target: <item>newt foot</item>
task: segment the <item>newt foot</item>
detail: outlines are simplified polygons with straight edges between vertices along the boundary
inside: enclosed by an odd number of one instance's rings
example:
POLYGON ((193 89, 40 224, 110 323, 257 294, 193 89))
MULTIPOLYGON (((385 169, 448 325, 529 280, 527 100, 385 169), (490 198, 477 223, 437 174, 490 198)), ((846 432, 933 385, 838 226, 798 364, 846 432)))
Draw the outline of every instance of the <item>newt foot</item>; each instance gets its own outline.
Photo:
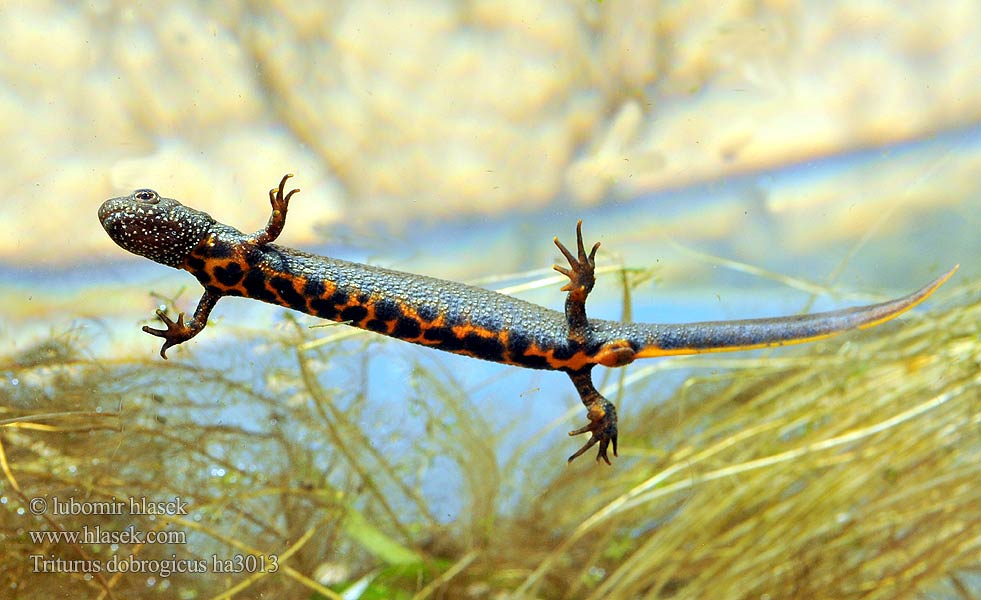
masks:
POLYGON ((570 463, 598 443, 599 447, 596 460, 603 459, 608 465, 612 464, 607 453, 608 449, 612 443, 613 455, 617 457, 617 440, 618 436, 617 417, 615 406, 607 400, 603 400, 588 407, 587 416, 590 422, 583 427, 569 432, 570 436, 579 435, 585 433, 591 433, 591 437, 581 448, 567 459, 570 463))

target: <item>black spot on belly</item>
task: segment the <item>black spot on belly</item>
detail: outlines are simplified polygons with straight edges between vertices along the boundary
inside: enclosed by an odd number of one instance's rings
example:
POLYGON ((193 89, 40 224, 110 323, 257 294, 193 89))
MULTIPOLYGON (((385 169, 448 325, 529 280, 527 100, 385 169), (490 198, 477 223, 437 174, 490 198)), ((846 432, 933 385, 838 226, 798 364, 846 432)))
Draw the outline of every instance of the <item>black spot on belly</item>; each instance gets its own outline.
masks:
POLYGON ((511 362, 516 363, 529 368, 538 369, 550 369, 552 368, 544 357, 540 356, 511 356, 510 358, 511 362))
POLYGON ((340 314, 341 321, 350 321, 355 323, 359 323, 367 316, 368 312, 366 308, 362 306, 352 306, 343 309, 340 314))
POLYGON ((298 293, 292 284, 291 280, 285 277, 275 276, 270 281, 273 288, 277 291, 284 302, 291 308, 302 311, 306 310, 306 300, 302 294, 298 293))
POLYGON ((374 331, 383 333, 387 333, 388 328, 386 323, 388 322, 377 319, 371 319, 365 324, 365 328, 374 331))
POLYGON ((416 320, 406 317, 402 317, 397 320, 396 325, 392 333, 393 337, 404 339, 410 339, 418 337, 422 331, 419 324, 416 320))
POLYGON ((462 349, 462 342, 453 332, 450 328, 442 327, 434 327, 426 329, 423 336, 425 340, 437 343, 438 347, 448 351, 452 351, 462 349))
POLYGON ((375 318, 385 321, 393 321, 402 316, 402 311, 396 302, 386 299, 382 299, 374 304, 375 318))
POLYGON ((261 272, 252 269, 244 278, 243 285, 246 290, 248 297, 272 303, 277 303, 278 297, 265 286, 265 279, 261 272))
POLYGON ((321 298, 317 298, 310 301, 310 308, 315 316, 332 320, 336 318, 338 313, 337 309, 331 301, 321 298))
POLYGON ((206 286, 207 291, 213 295, 218 296, 242 296, 242 294, 239 290, 235 289, 227 289, 223 287, 219 288, 211 285, 206 286))
POLYGON ((203 271, 205 268, 205 261, 198 257, 191 255, 186 260, 187 267, 194 271, 203 271))
POLYGON ((303 293, 306 298, 319 298, 323 296, 325 292, 325 286, 322 280, 316 279, 308 279, 304 287, 303 293))
POLYGON ((561 360, 569 359, 581 349, 583 345, 571 342, 563 344, 558 344, 553 347, 555 358, 561 360))
POLYGON ((348 300, 348 294, 346 291, 338 289, 334 293, 331 297, 330 300, 333 304, 338 306, 347 304, 348 300))
POLYGON ((416 311, 418 315, 423 321, 427 322, 431 322, 436 319, 439 315, 437 308, 431 305, 423 305, 417 307, 416 311))
POLYGON ((601 351, 604 344, 603 340, 597 339, 593 339, 588 341, 584 349, 587 354, 594 356, 601 351))
POLYGON ((512 332, 508 339, 508 351, 513 356, 521 356, 526 352, 530 345, 530 339, 525 335, 519 334, 512 332))
POLYGON ((208 271, 204 270, 197 270, 199 271, 194 271, 194 275, 197 279, 203 286, 208 287, 212 285, 213 279, 211 275, 208 271))
POLYGON ((547 361, 544 357, 536 355, 525 356, 532 343, 528 335, 512 332, 508 339, 507 349, 509 354, 508 359, 512 362, 531 368, 540 369, 545 369, 550 368, 547 361))
POLYGON ((244 274, 240 264, 236 262, 232 262, 227 267, 216 266, 214 270, 215 279, 220 283, 226 286, 231 287, 236 285, 242 281, 244 274))
POLYGON ((499 339, 483 337, 474 333, 468 333, 463 340, 463 349, 467 350, 479 357, 500 359, 503 355, 504 347, 499 339))
POLYGON ((213 245, 208 248, 208 255, 215 258, 230 258, 233 254, 233 245, 223 242, 217 241, 213 245))

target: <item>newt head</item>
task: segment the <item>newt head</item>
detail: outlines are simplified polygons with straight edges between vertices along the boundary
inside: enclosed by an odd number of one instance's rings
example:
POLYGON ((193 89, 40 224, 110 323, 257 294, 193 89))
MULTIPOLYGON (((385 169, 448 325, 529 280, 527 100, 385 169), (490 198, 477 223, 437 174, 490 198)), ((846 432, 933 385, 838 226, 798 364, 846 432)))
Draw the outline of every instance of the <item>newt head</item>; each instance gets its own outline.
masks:
POLYGON ((103 227, 116 244, 128 251, 175 268, 181 268, 188 254, 202 242, 215 222, 209 214, 185 206, 175 200, 161 197, 153 190, 139 189, 124 197, 113 198, 105 201, 98 210, 99 219, 103 227))

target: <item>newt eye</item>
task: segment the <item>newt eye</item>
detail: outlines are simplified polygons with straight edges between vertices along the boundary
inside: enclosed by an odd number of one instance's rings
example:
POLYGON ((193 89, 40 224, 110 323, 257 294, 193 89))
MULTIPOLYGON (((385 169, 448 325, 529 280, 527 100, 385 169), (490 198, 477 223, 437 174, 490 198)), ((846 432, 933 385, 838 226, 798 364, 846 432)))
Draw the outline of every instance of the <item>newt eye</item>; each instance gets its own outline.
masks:
POLYGON ((135 198, 141 201, 150 203, 155 204, 159 202, 159 196, 155 191, 147 189, 140 189, 142 190, 137 190, 132 194, 135 198))

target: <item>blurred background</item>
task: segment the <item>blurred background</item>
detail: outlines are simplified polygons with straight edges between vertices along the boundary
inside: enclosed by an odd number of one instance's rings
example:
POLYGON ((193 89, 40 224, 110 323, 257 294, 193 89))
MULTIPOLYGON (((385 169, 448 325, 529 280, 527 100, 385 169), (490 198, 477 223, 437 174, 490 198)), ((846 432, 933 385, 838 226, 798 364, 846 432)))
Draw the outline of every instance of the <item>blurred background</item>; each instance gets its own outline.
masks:
MULTIPOLYGON (((268 219, 267 190, 289 171, 297 188, 281 245, 491 287, 561 311, 553 235, 570 243, 580 217, 588 243, 601 240, 601 275, 588 309, 592 317, 668 322, 772 316, 879 301, 907 293, 958 262, 953 306, 977 303, 981 229, 981 5, 974 1, 900 2, 438 1, 416 2, 7 2, 0 6, 0 185, 0 332, 5 354, 0 380, 4 480, 0 484, 6 586, 18 597, 32 597, 26 588, 125 595, 137 590, 201 598, 233 589, 247 598, 272 593, 478 597, 698 596, 691 570, 719 575, 709 555, 669 569, 639 544, 681 514, 680 499, 597 534, 587 520, 673 461, 667 436, 683 416, 657 427, 643 416, 698 387, 692 376, 735 377, 729 369, 768 368, 786 352, 638 365, 598 377, 626 420, 653 436, 621 432, 621 459, 612 470, 584 458, 567 468, 565 459, 580 443, 564 435, 584 419, 575 391, 562 374, 518 371, 357 333, 254 301, 224 299, 203 334, 159 360, 159 341, 140 332, 158 305, 192 311, 201 290, 191 276, 125 253, 108 239, 95 216, 101 201, 147 186, 249 233, 268 219), (253 580, 202 576, 36 574, 28 557, 37 553, 95 560, 135 552, 131 547, 40 545, 24 537, 27 530, 76 529, 86 522, 54 523, 24 514, 26 499, 56 494, 90 497, 192 494, 194 543, 144 550, 178 558, 244 553, 229 538, 253 539, 250 551, 293 555, 295 571, 253 580), (589 539, 603 547, 575 557, 569 544, 589 539), (242 498, 264 497, 261 510, 242 498)), ((823 589, 840 598, 852 588, 830 586, 810 562, 826 532, 807 538, 798 554, 784 552, 795 575, 773 562, 720 596, 788 596, 823 589)), ((948 441, 952 469, 971 462, 951 448, 977 455, 977 319, 961 315, 960 329, 924 325, 923 335, 960 335, 966 402, 958 422, 973 425, 973 446, 948 441)), ((848 571, 867 587, 890 580, 882 598, 942 589, 950 597, 978 597, 981 585, 938 562, 936 576, 899 588, 903 575, 848 571)), ((839 351, 863 340, 858 335, 792 356, 839 351)), ((856 543, 858 565, 891 543, 856 543)), ((826 507, 832 523, 853 511, 839 499, 826 507)), ((711 431, 713 415, 705 414, 686 433, 711 431)), ((963 559, 979 559, 977 537, 969 536, 963 559)), ((712 522, 764 513, 741 507, 712 522)), ((815 377, 847 382, 827 365, 815 377)), ((856 350, 863 361, 892 355, 856 350)), ((803 507, 784 489, 778 500, 803 507)))

